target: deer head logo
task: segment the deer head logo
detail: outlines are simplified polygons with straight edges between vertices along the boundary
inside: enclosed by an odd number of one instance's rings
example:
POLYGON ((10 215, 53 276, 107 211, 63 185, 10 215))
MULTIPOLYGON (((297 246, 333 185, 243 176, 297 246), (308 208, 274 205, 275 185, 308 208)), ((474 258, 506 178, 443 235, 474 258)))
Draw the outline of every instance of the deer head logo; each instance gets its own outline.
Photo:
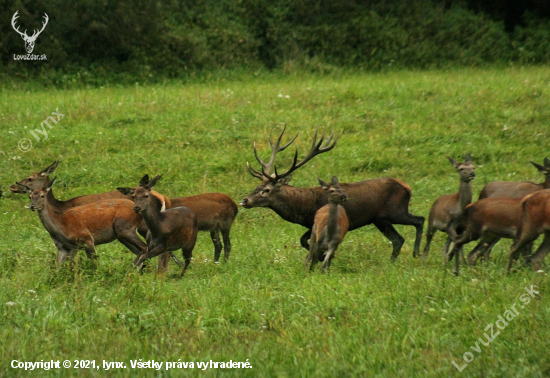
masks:
POLYGON ((45 21, 40 31, 34 30, 32 36, 28 36, 26 32, 20 32, 18 27, 16 27, 16 20, 19 16, 17 10, 12 18, 11 22, 12 26, 17 33, 21 35, 21 36, 25 42, 25 46, 27 53, 31 54, 33 51, 37 37, 38 37, 47 25, 49 19, 47 14, 45 13, 44 17, 45 21))

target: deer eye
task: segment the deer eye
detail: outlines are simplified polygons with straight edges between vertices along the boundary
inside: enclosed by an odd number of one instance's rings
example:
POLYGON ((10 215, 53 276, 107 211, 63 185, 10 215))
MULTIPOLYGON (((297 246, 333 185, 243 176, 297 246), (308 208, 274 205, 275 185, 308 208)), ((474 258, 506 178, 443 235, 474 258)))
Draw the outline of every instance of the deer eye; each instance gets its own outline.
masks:
POLYGON ((265 193, 269 193, 270 191, 271 190, 267 188, 264 190, 265 193))
POLYGON ((41 194, 40 197, 43 198, 46 196, 43 194, 41 194))
POLYGON ((148 198, 149 196, 149 194, 147 194, 143 197, 148 198))

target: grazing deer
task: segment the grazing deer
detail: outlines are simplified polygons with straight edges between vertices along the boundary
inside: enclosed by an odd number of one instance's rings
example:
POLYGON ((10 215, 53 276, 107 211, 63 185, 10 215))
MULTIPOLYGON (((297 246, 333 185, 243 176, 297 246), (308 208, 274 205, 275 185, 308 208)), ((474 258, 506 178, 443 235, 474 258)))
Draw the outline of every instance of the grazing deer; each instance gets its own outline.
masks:
MULTIPOLYGON (((311 235, 315 215, 318 209, 326 205, 328 201, 325 192, 321 187, 309 188, 301 188, 290 186, 291 173, 305 164, 315 156, 333 149, 336 143, 332 134, 323 146, 324 136, 317 143, 317 132, 315 132, 311 149, 304 159, 298 162, 298 151, 296 150, 291 168, 280 174, 274 166, 274 174, 269 174, 277 153, 287 148, 295 139, 297 135, 281 148, 280 142, 285 130, 283 129, 275 144, 269 140, 272 150, 270 159, 267 164, 259 158, 254 144, 254 154, 257 160, 261 165, 261 172, 254 169, 247 163, 249 171, 252 176, 261 180, 261 184, 247 197, 243 199, 240 205, 247 209, 255 207, 267 207, 273 210, 286 221, 302 225, 308 229, 300 240, 303 247, 309 250, 308 241, 311 235)), ((408 208, 411 195, 411 188, 402 181, 391 178, 382 178, 352 183, 341 183, 341 187, 348 195, 350 199, 343 204, 349 219, 349 231, 353 230, 372 223, 392 242, 393 250, 391 260, 397 258, 405 239, 394 229, 393 224, 413 225, 416 229, 416 237, 413 255, 418 255, 422 233, 424 218, 410 214, 408 208)))
POLYGON ((330 185, 318 178, 321 187, 328 193, 328 204, 320 208, 315 215, 310 242, 310 249, 309 254, 306 260, 306 266, 309 261, 311 271, 324 252, 327 252, 322 267, 323 270, 330 268, 330 264, 336 250, 346 234, 349 227, 349 222, 344 208, 340 204, 347 200, 347 196, 340 186, 336 176, 333 176, 330 185))
MULTIPOLYGON (((230 229, 238 211, 238 205, 228 196, 221 193, 206 193, 188 197, 180 197, 172 199, 164 198, 167 208, 171 205, 175 207, 180 206, 188 207, 194 211, 197 217, 199 231, 204 231, 209 232, 215 248, 214 259, 217 262, 220 256, 222 248, 222 244, 219 237, 220 231, 223 239, 224 258, 228 261, 231 249, 230 236, 230 229)), ((65 201, 58 201, 58 206, 65 209, 90 203, 100 200, 111 199, 127 199, 132 200, 131 196, 117 190, 109 192, 82 196, 65 201)), ((33 189, 40 188, 49 181, 49 175, 53 173, 58 165, 58 160, 51 165, 40 172, 35 173, 18 182, 33 189)), ((138 229, 139 234, 145 238, 148 230, 145 221, 142 221, 138 229)), ((9 189, 14 193, 23 193, 15 183, 9 189)), ((173 254, 171 254, 178 265, 182 265, 173 254)))
POLYGON ((167 252, 181 249, 184 260, 184 266, 181 275, 182 278, 187 269, 191 260, 193 248, 195 246, 198 230, 197 220, 193 211, 186 207, 173 207, 169 209, 163 209, 163 200, 162 196, 151 190, 160 178, 160 176, 156 176, 145 184, 143 177, 141 184, 134 188, 116 188, 124 193, 129 192, 135 201, 134 211, 143 215, 149 229, 147 236, 147 251, 140 256, 135 263, 136 266, 141 268, 144 261, 167 252))
MULTIPOLYGON (((522 199, 508 198, 486 198, 469 205, 465 208, 463 221, 464 229, 463 233, 456 238, 451 254, 455 254, 461 249, 463 245, 472 241, 480 240, 477 246, 472 250, 468 256, 468 262, 473 266, 480 255, 487 255, 489 250, 501 238, 505 238, 514 239, 521 225, 522 199)), ((458 275, 458 259, 455 259, 454 273, 458 275)), ((529 260, 529 252, 524 250, 523 254, 527 263, 529 260)))
POLYGON ((471 156, 467 153, 464 163, 460 163, 449 157, 448 158, 451 163, 455 168, 459 175, 460 184, 458 193, 447 195, 443 195, 437 198, 430 210, 427 230, 426 235, 427 240, 423 254, 427 258, 429 251, 431 242, 434 235, 438 230, 448 234, 447 240, 442 250, 442 255, 444 262, 446 261, 450 244, 460 230, 456 229, 460 227, 459 223, 465 207, 471 203, 473 197, 471 182, 475 177, 475 168, 471 160, 471 156))
POLYGON ((519 253, 526 246, 532 243, 540 234, 544 233, 544 237, 543 241, 535 253, 533 254, 531 262, 534 270, 538 271, 541 267, 543 259, 550 251, 550 190, 541 190, 523 198, 521 205, 521 211, 522 213, 520 227, 515 240, 510 250, 510 254, 506 272, 509 272, 513 261, 517 259, 519 253))
MULTIPOLYGON (((522 182, 510 182, 496 181, 488 183, 480 192, 479 199, 490 198, 522 198, 530 194, 540 190, 550 188, 550 160, 547 158, 544 159, 544 167, 532 161, 531 162, 545 177, 545 182, 538 184, 526 181, 522 182)), ((521 252, 525 256, 527 254, 531 254, 533 243, 529 243, 521 248, 526 250, 521 252)), ((498 238, 485 252, 485 256, 488 257, 493 247, 498 242, 498 238)), ((526 262, 529 262, 528 257, 526 262)))
POLYGON ((32 189, 22 184, 18 184, 20 190, 29 195, 31 200, 30 209, 37 212, 40 219, 58 249, 57 261, 59 266, 66 260, 67 256, 73 257, 78 249, 85 249, 88 258, 96 259, 95 246, 112 242, 116 239, 138 256, 146 252, 146 246, 136 234, 136 230, 142 219, 133 210, 134 205, 131 201, 123 199, 99 201, 94 203, 75 207, 65 210, 59 207, 53 195, 51 188, 56 179, 56 177, 39 189, 32 189))

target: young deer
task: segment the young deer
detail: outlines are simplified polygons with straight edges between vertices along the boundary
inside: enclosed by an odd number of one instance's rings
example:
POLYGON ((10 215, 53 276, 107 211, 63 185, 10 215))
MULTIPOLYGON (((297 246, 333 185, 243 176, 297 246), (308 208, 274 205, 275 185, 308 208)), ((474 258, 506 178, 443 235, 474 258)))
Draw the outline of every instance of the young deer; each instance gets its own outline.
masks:
MULTIPOLYGON (((218 261, 222 250, 222 244, 219 237, 220 231, 222 235, 224 255, 225 260, 229 259, 231 247, 230 238, 230 229, 238 211, 238 205, 228 196, 221 193, 206 193, 187 197, 180 197, 169 200, 168 197, 164 197, 167 208, 170 208, 170 201, 174 207, 183 206, 188 207, 196 213, 199 230, 209 232, 215 248, 214 261, 218 261)), ((116 190, 110 192, 81 196, 65 201, 58 201, 58 205, 62 208, 65 209, 90 203, 100 200, 111 199, 127 199, 132 200, 131 196, 124 194, 116 190)), ((52 165, 39 172, 36 173, 18 182, 33 189, 39 189, 49 181, 49 175, 53 173, 58 165, 56 160, 52 165)), ((138 228, 139 234, 145 238, 148 230, 144 220, 138 228)), ((17 184, 13 184, 9 189, 14 193, 22 193, 17 184)), ((183 266, 172 253, 172 256, 179 265, 183 266)))
POLYGON ((112 242, 117 239, 129 249, 138 256, 146 251, 146 246, 136 234, 136 230, 142 219, 133 210, 134 204, 130 201, 125 199, 100 201, 87 205, 79 206, 64 210, 58 206, 51 189, 56 177, 39 189, 32 189, 22 184, 18 184, 19 189, 29 195, 31 200, 30 209, 37 212, 43 225, 49 233, 58 250, 57 261, 59 266, 66 260, 67 256, 73 257, 79 249, 85 249, 88 258, 96 259, 95 246, 112 242))
MULTIPOLYGON (((323 145, 324 135, 317 143, 317 132, 315 132, 311 148, 305 158, 298 162, 298 150, 294 155, 293 163, 286 172, 278 172, 274 164, 277 153, 283 151, 295 140, 296 136, 284 145, 280 146, 281 139, 285 130, 283 129, 276 142, 269 141, 272 151, 271 157, 267 163, 260 159, 254 146, 254 156, 261 166, 261 171, 255 170, 247 163, 250 174, 262 181, 252 193, 243 199, 240 205, 247 209, 258 207, 266 207, 272 209, 284 220, 304 226, 307 230, 300 239, 301 245, 309 251, 308 241, 311 235, 315 215, 318 209, 327 204, 327 197, 322 187, 308 188, 300 188, 289 185, 293 172, 318 155, 329 151, 334 148, 336 142, 332 134, 323 145), (270 173, 272 167, 274 172, 270 173)), ((370 224, 374 224, 392 244, 393 250, 391 257, 392 262, 397 258, 404 243, 404 239, 393 226, 394 224, 411 225, 416 228, 416 237, 414 245, 413 256, 418 256, 424 221, 423 217, 410 214, 408 208, 412 193, 411 188, 403 181, 392 178, 382 178, 350 183, 342 183, 341 186, 351 198, 341 206, 345 208, 349 221, 349 230, 351 231, 370 224)))
POLYGON ((137 213, 142 214, 149 230, 147 234, 147 252, 141 255, 134 264, 141 268, 143 262, 153 257, 178 249, 182 250, 184 261, 184 266, 181 275, 182 278, 187 269, 191 260, 193 248, 195 246, 198 230, 197 220, 193 211, 185 207, 173 207, 169 209, 163 209, 163 200, 162 196, 151 190, 160 178, 160 176, 157 176, 146 184, 142 181, 143 185, 139 185, 134 188, 116 188, 123 193, 130 193, 135 202, 134 211, 137 213))
POLYGON ((448 234, 447 240, 442 250, 442 256, 445 263, 452 240, 457 237, 457 228, 460 228, 461 217, 466 206, 470 204, 472 200, 472 191, 471 182, 475 177, 475 168, 471 160, 471 156, 467 153, 464 163, 460 163, 449 157, 448 158, 451 163, 455 168, 459 175, 460 185, 458 193, 447 195, 443 195, 436 199, 430 210, 427 231, 427 239, 424 251, 424 257, 428 256, 431 242, 434 235, 438 230, 448 234))
MULTIPOLYGON (((455 244, 451 253, 454 254, 465 244, 476 240, 480 240, 477 246, 472 250, 468 256, 468 261, 473 266, 479 255, 483 255, 487 256, 490 248, 501 238, 505 238, 514 239, 521 225, 522 199, 502 198, 487 198, 478 201, 466 207, 464 214, 464 232, 455 239, 455 244)), ((529 263, 529 252, 523 249, 524 259, 529 263)), ((455 259, 454 272, 458 275, 458 259, 455 259)))
POLYGON ((522 216, 521 217, 521 224, 514 243, 511 248, 507 268, 507 272, 509 272, 513 261, 517 259, 519 253, 526 246, 535 241, 540 234, 544 233, 544 237, 543 241, 535 253, 533 254, 531 262, 534 270, 538 271, 541 267, 543 259, 550 251, 550 190, 541 190, 523 198, 521 205, 522 216))
POLYGON ((337 248, 342 241, 349 228, 349 223, 346 211, 340 204, 347 200, 347 195, 341 187, 336 177, 334 175, 330 184, 328 184, 319 178, 318 179, 321 186, 327 192, 328 204, 322 207, 316 212, 310 240, 310 250, 306 261, 306 265, 310 261, 310 271, 320 259, 323 253, 327 251, 322 267, 323 270, 330 268, 330 264, 337 248))

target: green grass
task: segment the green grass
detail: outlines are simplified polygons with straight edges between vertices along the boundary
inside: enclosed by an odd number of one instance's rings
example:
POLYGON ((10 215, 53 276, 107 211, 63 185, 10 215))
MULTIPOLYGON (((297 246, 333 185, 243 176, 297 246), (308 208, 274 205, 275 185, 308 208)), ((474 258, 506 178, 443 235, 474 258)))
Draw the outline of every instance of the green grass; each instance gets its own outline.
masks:
MULTIPOLYGON (((407 240, 397 261, 390 264, 391 244, 371 225, 347 234, 328 274, 304 272, 302 265, 306 252, 297 244, 304 228, 285 222, 269 209, 241 209, 232 230, 233 249, 229 263, 213 265, 213 247, 207 234, 200 234, 190 269, 181 281, 174 266, 165 277, 150 271, 138 275, 131 266, 132 256, 120 243, 98 246, 99 258, 97 269, 80 252, 72 268, 68 263, 58 272, 54 263, 56 250, 36 214, 24 208, 29 198, 6 193, 0 202, 0 376, 26 376, 30 373, 9 367, 12 360, 26 361, 92 359, 124 362, 128 369, 110 371, 64 369, 36 372, 32 375, 139 376, 180 376, 180 370, 131 370, 129 360, 184 361, 251 361, 252 370, 191 369, 186 372, 194 376, 236 376, 495 377, 541 377, 550 375, 549 277, 519 266, 509 277, 504 274, 510 240, 497 244, 489 264, 463 268, 460 277, 453 276, 450 265, 442 265, 439 251, 445 239, 441 232, 435 237, 428 261, 413 258, 414 227, 396 226, 407 240), (470 350, 487 326, 513 305, 531 284, 538 284, 540 293, 480 354, 470 350), (469 350, 476 358, 460 374, 450 361, 462 365, 462 355, 469 350)), ((144 173, 164 175, 155 189, 171 197, 214 191, 226 193, 237 201, 252 191, 259 181, 248 174, 245 162, 255 163, 251 144, 256 141, 261 156, 269 155, 268 137, 287 125, 287 138, 300 131, 296 144, 302 156, 309 146, 315 127, 340 135, 335 150, 317 157, 294 174, 293 186, 317 186, 317 176, 328 180, 335 173, 342 183, 387 176, 405 180, 413 189, 411 213, 426 216, 436 196, 458 190, 457 175, 445 156, 459 159, 470 152, 476 165, 475 196, 487 182, 495 180, 541 180, 540 174, 529 164, 550 155, 550 67, 533 68, 472 69, 322 76, 243 76, 240 80, 145 86, 92 88, 63 91, 48 89, 30 91, 0 90, 0 190, 59 159, 55 195, 62 198, 136 185, 144 173), (29 133, 57 108, 66 116, 49 131, 49 139, 36 141, 29 133), (24 154, 17 148, 20 138, 31 138, 34 147, 24 154)), ((292 150, 279 155, 278 166, 290 165, 292 150)))

